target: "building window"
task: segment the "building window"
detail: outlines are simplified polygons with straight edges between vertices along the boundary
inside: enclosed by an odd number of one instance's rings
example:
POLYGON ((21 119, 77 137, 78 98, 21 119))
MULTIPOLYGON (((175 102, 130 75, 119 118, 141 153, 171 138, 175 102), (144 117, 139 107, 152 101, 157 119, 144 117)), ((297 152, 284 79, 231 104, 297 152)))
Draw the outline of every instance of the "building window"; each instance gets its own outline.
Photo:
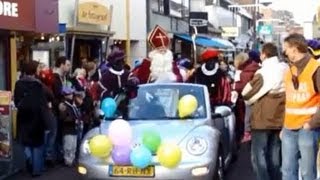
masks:
POLYGON ((151 0, 151 9, 155 12, 156 12, 163 14, 164 12, 164 0, 151 0))
POLYGON ((170 0, 170 15, 183 18, 186 17, 188 17, 189 13, 189 0, 170 0))
POLYGON ((205 3, 206 6, 211 5, 213 5, 213 0, 206 0, 205 3))
POLYGON ((187 17, 188 17, 189 13, 189 0, 151 0, 151 7, 152 11, 167 15, 169 15, 182 18, 187 17))

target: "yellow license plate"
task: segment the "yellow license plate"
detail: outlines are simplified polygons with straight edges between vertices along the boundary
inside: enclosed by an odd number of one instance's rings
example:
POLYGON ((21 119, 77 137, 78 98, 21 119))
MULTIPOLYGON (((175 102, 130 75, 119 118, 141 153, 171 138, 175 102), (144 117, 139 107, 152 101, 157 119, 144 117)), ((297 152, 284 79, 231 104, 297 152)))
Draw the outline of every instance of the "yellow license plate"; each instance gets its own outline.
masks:
POLYGON ((109 172, 110 176, 127 177, 154 177, 155 175, 155 170, 154 166, 148 166, 148 167, 144 169, 140 169, 132 166, 109 166, 109 172))

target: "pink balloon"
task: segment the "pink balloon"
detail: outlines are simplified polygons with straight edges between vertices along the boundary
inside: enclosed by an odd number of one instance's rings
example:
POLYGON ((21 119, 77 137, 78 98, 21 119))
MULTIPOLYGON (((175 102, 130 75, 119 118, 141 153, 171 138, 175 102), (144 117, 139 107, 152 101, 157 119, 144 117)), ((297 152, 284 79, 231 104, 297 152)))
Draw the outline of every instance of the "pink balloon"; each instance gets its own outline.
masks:
POLYGON ((110 125, 109 124, 108 135, 112 142, 115 146, 127 146, 131 145, 132 137, 132 129, 130 125, 127 121, 121 119, 117 119, 117 120, 112 121, 110 125))

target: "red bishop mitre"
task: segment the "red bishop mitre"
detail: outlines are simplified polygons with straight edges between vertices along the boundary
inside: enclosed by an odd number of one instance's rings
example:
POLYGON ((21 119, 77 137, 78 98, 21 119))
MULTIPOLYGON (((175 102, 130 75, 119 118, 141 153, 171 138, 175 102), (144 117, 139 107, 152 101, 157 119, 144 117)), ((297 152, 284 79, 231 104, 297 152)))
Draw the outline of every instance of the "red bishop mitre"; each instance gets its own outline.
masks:
POLYGON ((170 38, 168 36, 166 31, 158 25, 156 25, 156 26, 151 32, 148 37, 148 41, 153 48, 158 49, 167 49, 169 46, 170 42, 170 38))

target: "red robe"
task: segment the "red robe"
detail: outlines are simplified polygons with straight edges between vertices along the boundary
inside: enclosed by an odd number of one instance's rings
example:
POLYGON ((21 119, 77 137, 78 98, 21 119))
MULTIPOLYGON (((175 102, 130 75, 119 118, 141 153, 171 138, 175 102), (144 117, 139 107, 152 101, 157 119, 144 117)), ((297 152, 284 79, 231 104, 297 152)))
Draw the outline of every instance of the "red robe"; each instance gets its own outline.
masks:
MULTIPOLYGON (((140 65, 132 70, 132 73, 139 79, 140 83, 141 84, 145 84, 150 82, 150 76, 151 72, 150 68, 151 64, 151 61, 147 59, 144 59, 140 65)), ((172 66, 172 71, 176 77, 176 82, 183 82, 183 78, 177 65, 173 61, 172 66)))

